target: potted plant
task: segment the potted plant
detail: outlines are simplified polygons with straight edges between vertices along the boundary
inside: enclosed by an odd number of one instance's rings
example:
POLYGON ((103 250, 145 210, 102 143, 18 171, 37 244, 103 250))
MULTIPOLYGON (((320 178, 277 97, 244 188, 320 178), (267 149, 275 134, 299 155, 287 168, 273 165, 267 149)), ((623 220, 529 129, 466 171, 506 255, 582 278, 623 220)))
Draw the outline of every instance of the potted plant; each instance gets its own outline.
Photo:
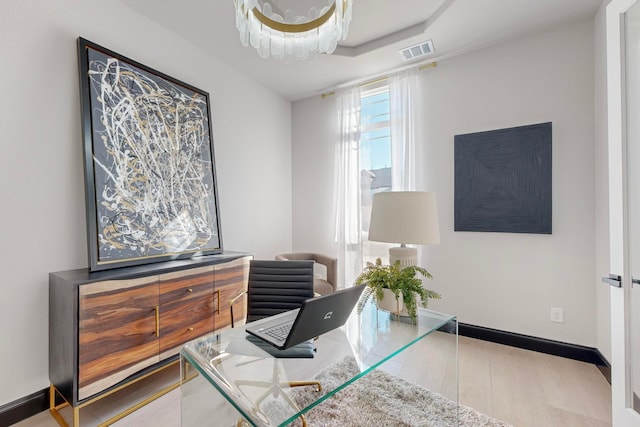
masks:
POLYGON ((431 280, 432 276, 425 268, 415 266, 401 268, 398 260, 392 265, 383 265, 381 259, 377 258, 375 264, 368 262, 366 268, 356 279, 356 285, 366 283, 367 287, 364 291, 360 302, 361 306, 373 295, 379 308, 386 295, 396 300, 391 302, 396 305, 387 310, 398 315, 401 309, 401 302, 412 320, 415 320, 418 301, 426 308, 429 299, 440 299, 441 297, 436 291, 424 289, 420 275, 431 280))

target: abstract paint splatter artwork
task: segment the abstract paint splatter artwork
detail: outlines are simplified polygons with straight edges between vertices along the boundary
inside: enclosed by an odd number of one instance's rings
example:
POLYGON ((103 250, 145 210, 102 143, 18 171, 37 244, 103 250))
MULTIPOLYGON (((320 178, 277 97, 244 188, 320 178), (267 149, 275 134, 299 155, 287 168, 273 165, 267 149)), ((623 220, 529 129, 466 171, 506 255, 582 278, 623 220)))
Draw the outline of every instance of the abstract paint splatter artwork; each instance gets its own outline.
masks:
POLYGON ((209 110, 208 94, 79 38, 83 95, 83 112, 90 117, 90 130, 85 127, 85 158, 87 177, 89 250, 93 270, 160 261, 167 259, 220 252, 221 246, 209 110))

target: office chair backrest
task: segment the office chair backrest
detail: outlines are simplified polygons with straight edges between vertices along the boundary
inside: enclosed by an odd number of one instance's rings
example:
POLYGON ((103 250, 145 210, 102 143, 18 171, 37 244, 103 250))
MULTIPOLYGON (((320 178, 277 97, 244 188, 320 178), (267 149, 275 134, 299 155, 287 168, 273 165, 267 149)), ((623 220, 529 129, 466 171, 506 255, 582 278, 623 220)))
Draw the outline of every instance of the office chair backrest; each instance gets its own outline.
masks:
POLYGON ((251 322, 289 310, 299 308, 303 301, 314 296, 313 287, 313 261, 289 261, 251 260, 250 265, 248 287, 247 312, 247 322, 251 322))
POLYGON ((316 264, 320 264, 324 266, 326 270, 326 274, 323 279, 322 275, 315 275, 314 280, 314 292, 320 295, 324 295, 335 292, 337 289, 338 259, 323 254, 308 252, 298 252, 296 253, 289 253, 276 255, 275 260, 308 260, 315 261, 316 264))

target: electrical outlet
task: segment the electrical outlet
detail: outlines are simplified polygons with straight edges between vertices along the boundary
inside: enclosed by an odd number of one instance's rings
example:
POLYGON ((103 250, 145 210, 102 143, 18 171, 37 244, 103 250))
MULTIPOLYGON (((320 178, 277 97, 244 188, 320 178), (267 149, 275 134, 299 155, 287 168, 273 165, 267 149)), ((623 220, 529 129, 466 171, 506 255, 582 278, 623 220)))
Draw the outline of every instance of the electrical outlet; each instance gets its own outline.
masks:
POLYGON ((552 307, 550 313, 550 319, 552 322, 563 323, 564 321, 563 314, 563 310, 562 308, 552 307))

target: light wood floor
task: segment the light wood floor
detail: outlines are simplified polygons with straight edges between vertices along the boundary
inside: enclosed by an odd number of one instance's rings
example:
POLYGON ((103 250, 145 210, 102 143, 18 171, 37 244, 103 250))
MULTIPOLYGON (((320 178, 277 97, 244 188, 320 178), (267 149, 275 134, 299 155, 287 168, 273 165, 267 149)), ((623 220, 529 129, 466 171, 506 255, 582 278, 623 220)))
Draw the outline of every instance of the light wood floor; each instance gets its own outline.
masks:
MULTIPOLYGON (((590 364, 464 337, 459 337, 459 403, 518 427, 590 427, 611 426, 611 407, 610 386, 597 368, 590 364)), ((181 425, 180 389, 177 389, 117 422, 114 427, 176 427, 181 425)), ((172 369, 148 382, 130 387, 121 395, 108 398, 99 403, 83 409, 80 414, 81 426, 95 426, 102 420, 109 418, 117 409, 162 383, 178 379, 178 369, 172 369)), ((420 363, 421 358, 414 355, 405 359, 399 358, 384 369, 418 383, 431 384, 436 378, 429 378, 433 372, 453 369, 451 360, 444 360, 437 370, 420 363)), ((57 423, 47 411, 16 424, 19 427, 56 427, 57 423)), ((64 417, 70 421, 70 412, 65 412, 64 417)))

